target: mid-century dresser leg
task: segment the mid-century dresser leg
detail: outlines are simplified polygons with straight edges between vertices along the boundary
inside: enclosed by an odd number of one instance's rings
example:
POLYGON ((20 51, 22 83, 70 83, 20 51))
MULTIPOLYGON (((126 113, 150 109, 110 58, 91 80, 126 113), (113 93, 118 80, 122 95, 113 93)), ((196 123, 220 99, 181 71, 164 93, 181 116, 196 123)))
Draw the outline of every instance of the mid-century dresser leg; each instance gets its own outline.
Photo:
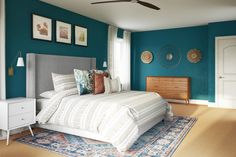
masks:
POLYGON ((189 99, 184 100, 186 101, 186 104, 189 104, 189 99))
POLYGON ((30 125, 29 124, 29 129, 32 136, 34 136, 34 134, 32 130, 30 125))
POLYGON ((9 145, 10 131, 11 130, 7 130, 7 141, 6 145, 9 145))

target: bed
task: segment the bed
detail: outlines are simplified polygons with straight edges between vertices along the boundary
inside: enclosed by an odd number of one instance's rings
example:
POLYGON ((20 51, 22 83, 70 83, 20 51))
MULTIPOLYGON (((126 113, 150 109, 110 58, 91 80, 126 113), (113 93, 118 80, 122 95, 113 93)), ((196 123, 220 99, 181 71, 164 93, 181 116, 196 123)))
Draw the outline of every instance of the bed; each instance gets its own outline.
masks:
POLYGON ((96 58, 59 56, 36 54, 27 54, 27 97, 32 97, 37 99, 37 108, 39 112, 37 119, 39 123, 38 127, 66 133, 110 143, 117 148, 120 152, 128 150, 137 139, 145 132, 161 121, 172 116, 171 109, 167 102, 156 93, 151 92, 133 91, 123 91, 119 93, 93 95, 91 94, 79 96, 76 89, 72 89, 60 92, 48 100, 40 100, 40 93, 53 89, 53 85, 51 77, 51 73, 71 74, 74 68, 84 69, 82 70, 96 69, 96 58))

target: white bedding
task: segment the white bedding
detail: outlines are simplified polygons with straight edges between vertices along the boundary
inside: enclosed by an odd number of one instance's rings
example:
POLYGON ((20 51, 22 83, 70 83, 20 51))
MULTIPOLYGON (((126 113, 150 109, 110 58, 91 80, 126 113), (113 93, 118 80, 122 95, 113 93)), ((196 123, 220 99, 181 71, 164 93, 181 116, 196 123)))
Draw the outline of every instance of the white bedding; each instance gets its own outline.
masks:
POLYGON ((118 93, 107 94, 91 95, 87 95, 77 96, 77 89, 73 89, 61 92, 60 92, 49 100, 47 107, 42 110, 37 116, 38 122, 43 124, 45 123, 54 124, 76 128, 81 129, 100 134, 105 140, 111 143, 120 151, 125 151, 130 148, 134 142, 138 139, 140 130, 139 126, 145 126, 145 124, 157 117, 163 117, 166 115, 172 115, 170 108, 167 102, 161 98, 158 94, 149 92, 143 92, 133 91, 118 93))
POLYGON ((49 99, 43 98, 39 99, 37 99, 36 104, 37 104, 36 107, 37 112, 41 111, 41 110, 47 106, 49 99))

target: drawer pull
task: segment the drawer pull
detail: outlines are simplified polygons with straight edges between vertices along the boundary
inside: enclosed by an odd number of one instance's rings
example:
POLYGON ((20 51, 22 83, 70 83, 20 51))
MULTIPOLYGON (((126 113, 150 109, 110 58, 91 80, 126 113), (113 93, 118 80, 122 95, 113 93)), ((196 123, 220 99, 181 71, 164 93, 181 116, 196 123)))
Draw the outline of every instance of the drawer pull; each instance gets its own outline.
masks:
POLYGON ((24 118, 21 118, 22 121, 24 121, 24 118))
POLYGON ((21 109, 24 109, 24 107, 21 107, 21 109))

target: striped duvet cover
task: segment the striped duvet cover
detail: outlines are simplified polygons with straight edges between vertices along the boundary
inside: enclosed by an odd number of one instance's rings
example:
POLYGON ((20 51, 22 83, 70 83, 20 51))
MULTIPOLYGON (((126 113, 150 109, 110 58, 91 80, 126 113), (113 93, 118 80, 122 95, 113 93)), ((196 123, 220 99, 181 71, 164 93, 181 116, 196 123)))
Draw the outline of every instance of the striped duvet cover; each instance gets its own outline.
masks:
POLYGON ((79 96, 77 93, 77 89, 73 89, 69 90, 60 92, 51 98, 49 102, 47 107, 42 110, 37 116, 38 122, 43 124, 45 123, 49 123, 71 127, 85 130, 100 134, 105 139, 115 146, 119 151, 124 151, 128 150, 137 139, 140 135, 138 134, 139 130, 138 126, 140 123, 144 123, 158 116, 163 117, 172 115, 170 107, 166 101, 161 98, 158 94, 150 92, 131 91, 125 92, 108 94, 90 95, 85 95, 79 96))

